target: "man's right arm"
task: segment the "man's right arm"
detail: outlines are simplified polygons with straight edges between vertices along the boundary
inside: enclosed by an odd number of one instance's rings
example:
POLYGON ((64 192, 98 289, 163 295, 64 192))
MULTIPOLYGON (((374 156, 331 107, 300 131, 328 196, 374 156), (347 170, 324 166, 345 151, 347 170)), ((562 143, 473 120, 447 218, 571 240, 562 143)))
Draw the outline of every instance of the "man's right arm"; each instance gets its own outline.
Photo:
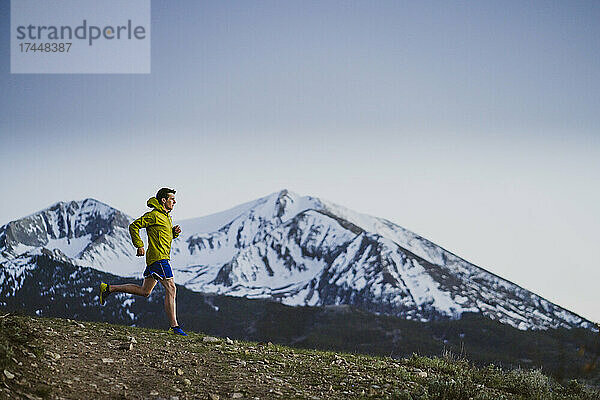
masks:
POLYGON ((148 212, 141 217, 132 222, 129 226, 129 230, 131 237, 133 245, 138 249, 137 256, 144 255, 143 251, 144 245, 139 234, 139 230, 142 228, 145 228, 151 225, 155 224, 155 217, 152 212, 148 212), (142 253, 140 255, 140 248, 142 249, 141 251, 142 253))

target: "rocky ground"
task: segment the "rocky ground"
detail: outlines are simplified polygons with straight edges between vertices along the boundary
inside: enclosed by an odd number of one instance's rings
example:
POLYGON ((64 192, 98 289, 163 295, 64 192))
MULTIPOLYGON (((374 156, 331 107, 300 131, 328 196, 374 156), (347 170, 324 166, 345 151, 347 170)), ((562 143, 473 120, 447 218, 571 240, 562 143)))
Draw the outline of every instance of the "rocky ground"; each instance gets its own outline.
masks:
POLYGON ((268 343, 249 343, 191 333, 189 337, 175 336, 165 331, 62 319, 35 318, 8 314, 0 317, 0 398, 53 399, 211 399, 334 399, 357 398, 432 399, 599 399, 600 393, 573 381, 565 385, 558 384, 538 371, 503 371, 492 366, 482 369, 448 355, 442 358, 413 357, 401 360, 360 355, 293 349, 268 343))

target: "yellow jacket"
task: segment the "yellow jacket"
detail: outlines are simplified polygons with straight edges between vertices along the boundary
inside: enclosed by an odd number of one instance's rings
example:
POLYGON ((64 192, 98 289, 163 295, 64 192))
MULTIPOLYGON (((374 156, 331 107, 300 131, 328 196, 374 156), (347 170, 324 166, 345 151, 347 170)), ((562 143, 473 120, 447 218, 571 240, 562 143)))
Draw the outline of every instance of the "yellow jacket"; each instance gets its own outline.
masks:
POLYGON ((153 209, 134 221, 129 225, 129 229, 133 244, 137 248, 144 247, 144 244, 140 237, 139 232, 140 228, 146 228, 149 243, 146 253, 146 264, 150 265, 155 262, 162 259, 170 259, 170 252, 172 239, 178 236, 173 229, 171 217, 154 196, 147 201, 147 205, 153 209))

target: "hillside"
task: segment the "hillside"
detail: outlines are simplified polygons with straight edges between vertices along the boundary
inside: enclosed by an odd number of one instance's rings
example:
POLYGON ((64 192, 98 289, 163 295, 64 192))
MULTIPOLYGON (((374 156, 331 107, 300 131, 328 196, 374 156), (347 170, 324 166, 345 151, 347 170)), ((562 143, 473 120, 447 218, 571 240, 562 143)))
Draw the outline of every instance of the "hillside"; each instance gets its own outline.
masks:
POLYGON ((53 399, 57 398, 78 399, 84 397, 101 399, 110 398, 140 399, 144 398, 187 399, 195 398, 218 399, 240 398, 255 399, 330 399, 353 398, 442 399, 597 399, 600 394, 573 380, 562 386, 537 370, 504 372, 495 367, 478 368, 451 356, 440 358, 411 357, 397 360, 391 358, 294 349, 269 343, 256 343, 217 338, 191 332, 188 338, 174 336, 165 331, 64 319, 31 317, 7 314, 0 317, 0 336, 1 398, 53 399))
MULTIPOLYGON (((540 368, 562 382, 569 379, 582 379, 594 385, 600 385, 600 375, 597 370, 587 372, 583 371, 584 364, 593 363, 600 346, 598 333, 579 328, 524 331, 477 314, 463 314, 460 319, 428 322, 410 321, 398 317, 372 314, 350 306, 306 307, 293 307, 266 300, 202 294, 178 285, 178 317, 188 330, 245 341, 268 342, 300 348, 368 354, 378 356, 407 357, 414 353, 424 356, 436 356, 448 351, 466 358, 477 365, 484 366, 491 363, 504 368, 540 368)), ((12 285, 13 277, 5 275, 5 291, 0 290, 0 314, 11 313, 105 322, 149 328, 165 329, 165 319, 163 308, 164 290, 160 286, 147 298, 119 294, 110 297, 103 308, 98 305, 97 288, 100 281, 115 282, 124 279, 92 269, 73 265, 42 254, 34 258, 19 277, 21 285, 12 285)))

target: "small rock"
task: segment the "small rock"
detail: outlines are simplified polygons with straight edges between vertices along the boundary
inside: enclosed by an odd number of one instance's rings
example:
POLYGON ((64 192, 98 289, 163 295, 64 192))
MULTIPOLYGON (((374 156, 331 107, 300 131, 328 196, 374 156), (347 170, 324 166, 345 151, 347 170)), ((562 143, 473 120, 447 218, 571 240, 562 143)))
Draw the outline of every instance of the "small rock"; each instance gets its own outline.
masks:
POLYGON ((418 372, 418 376, 422 378, 427 378, 428 375, 427 372, 423 371, 419 371, 421 372, 418 372))
POLYGON ((238 399, 243 397, 243 394, 238 392, 234 392, 236 393, 233 393, 232 398, 234 399, 238 399))
POLYGON ((172 396, 171 395, 170 400, 179 400, 179 397, 177 396, 172 396))
POLYGON ((73 383, 74 382, 68 379, 64 380, 63 382, 68 385, 72 385, 73 383))
POLYGON ((218 343, 220 340, 218 338, 209 336, 204 336, 202 340, 206 343, 218 343))
POLYGON ((176 392, 181 392, 183 391, 176 386, 173 386, 173 390, 176 392))
POLYGON ((32 353, 27 350, 24 349, 22 350, 23 354, 24 354, 32 358, 36 358, 35 354, 32 353))
POLYGON ((158 396, 159 393, 157 392, 159 391, 153 390, 150 392, 151 397, 152 396, 158 396))
POLYGON ((134 338, 136 337, 130 336, 128 338, 131 343, 137 344, 137 340, 134 338))
POLYGON ((85 328, 85 325, 80 323, 77 323, 76 325, 81 328, 85 328))
POLYGON ((183 382, 186 386, 190 386, 191 385, 191 381, 189 379, 185 378, 183 381, 183 382))
POLYGON ((114 361, 113 359, 109 358, 102 358, 102 362, 105 363, 113 363, 114 361))
POLYGON ((229 345, 233 345, 234 343, 234 341, 228 337, 226 339, 226 343, 229 345))
POLYGON ((215 394, 211 394, 213 393, 209 394, 209 396, 210 400, 220 400, 220 399, 219 395, 215 394))
POLYGON ((3 372, 7 379, 12 379, 16 376, 13 374, 9 371, 5 369, 3 372))
POLYGON ((120 348, 120 349, 125 350, 133 350, 134 346, 133 347, 133 343, 129 342, 131 343, 126 343, 121 345, 120 348))
POLYGON ((177 368, 177 374, 179 375, 183 375, 184 373, 182 369, 181 368, 177 368))

